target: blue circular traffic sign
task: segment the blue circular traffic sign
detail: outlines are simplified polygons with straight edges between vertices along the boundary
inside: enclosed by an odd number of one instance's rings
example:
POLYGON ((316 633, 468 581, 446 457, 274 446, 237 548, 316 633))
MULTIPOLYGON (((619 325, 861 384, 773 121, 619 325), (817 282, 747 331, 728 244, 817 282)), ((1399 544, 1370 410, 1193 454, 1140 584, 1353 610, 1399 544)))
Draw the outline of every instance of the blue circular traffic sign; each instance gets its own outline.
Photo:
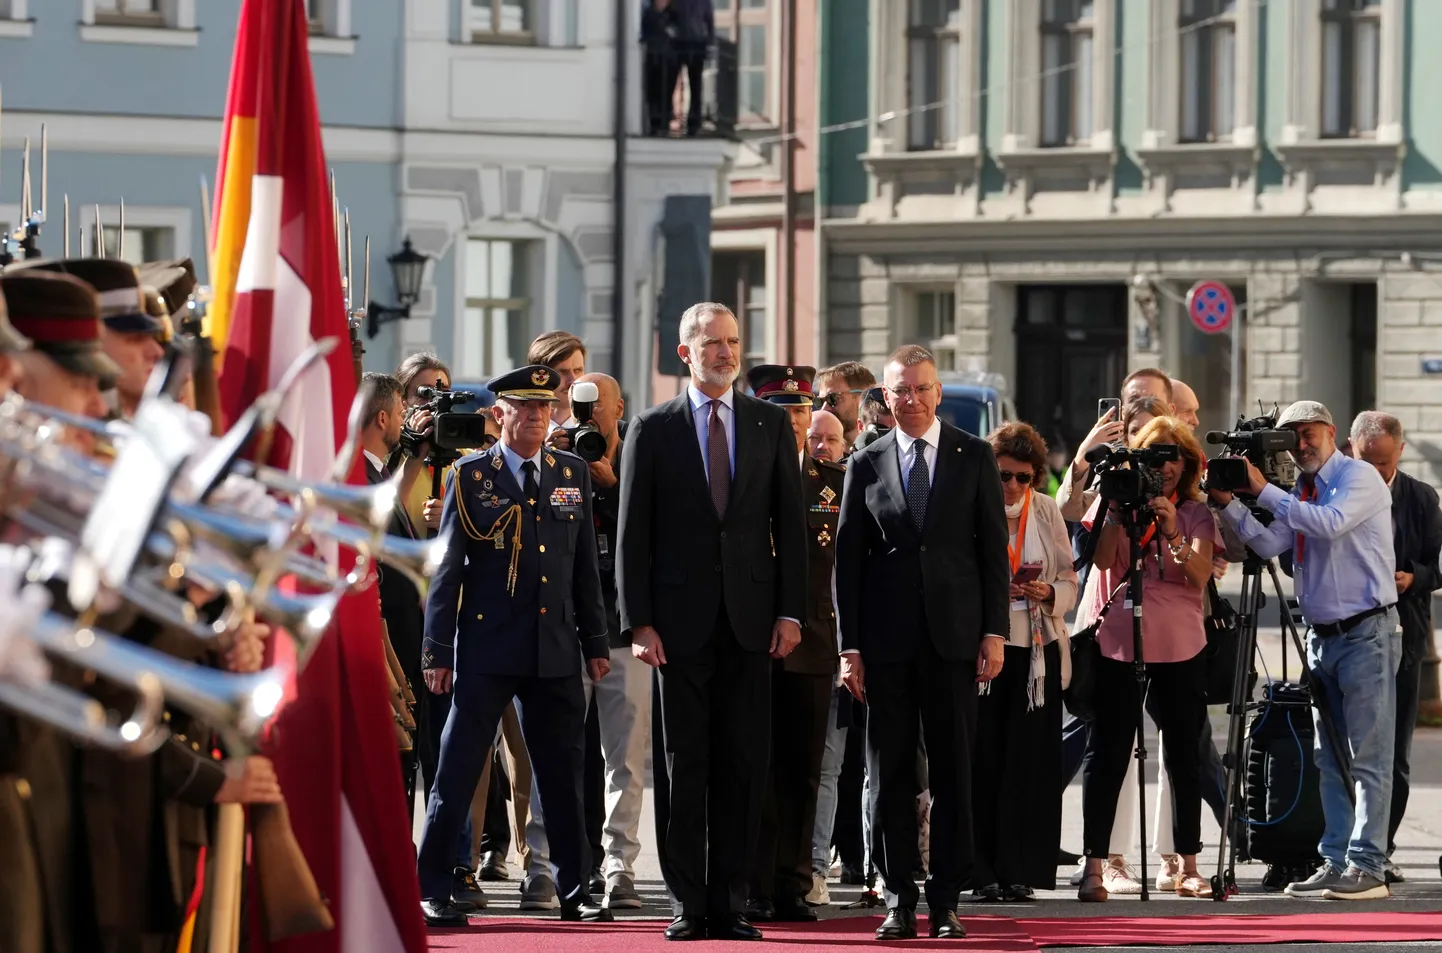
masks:
POLYGON ((1215 334, 1227 330, 1235 317, 1236 305, 1232 291, 1225 285, 1216 281, 1207 280, 1198 282, 1188 291, 1186 302, 1188 315, 1195 326, 1204 333, 1215 334))

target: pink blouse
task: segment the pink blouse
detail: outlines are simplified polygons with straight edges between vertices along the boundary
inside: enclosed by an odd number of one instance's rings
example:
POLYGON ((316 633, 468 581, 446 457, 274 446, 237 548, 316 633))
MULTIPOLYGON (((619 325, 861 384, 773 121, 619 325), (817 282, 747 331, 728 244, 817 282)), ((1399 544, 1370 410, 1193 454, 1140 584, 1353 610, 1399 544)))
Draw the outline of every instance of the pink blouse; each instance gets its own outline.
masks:
MULTIPOLYGON (((1148 545, 1143 584, 1144 608, 1142 632, 1145 661, 1163 663, 1191 660, 1205 648, 1204 607, 1205 590, 1192 585, 1172 556, 1164 540, 1161 544, 1161 579, 1157 572, 1158 533, 1148 545)), ((1127 662, 1133 661, 1132 612, 1123 586, 1098 634, 1098 643, 1104 657, 1127 662)), ((1088 586, 1091 596, 1084 618, 1095 619, 1111 592, 1126 580, 1129 567, 1127 544, 1119 545, 1113 567, 1092 570, 1100 575, 1095 584, 1088 586)), ((1218 544, 1217 526, 1208 507, 1199 501, 1183 501, 1177 508, 1178 533, 1191 539, 1206 539, 1218 544)), ((1094 502, 1083 523, 1090 526, 1095 518, 1098 502, 1094 502)))

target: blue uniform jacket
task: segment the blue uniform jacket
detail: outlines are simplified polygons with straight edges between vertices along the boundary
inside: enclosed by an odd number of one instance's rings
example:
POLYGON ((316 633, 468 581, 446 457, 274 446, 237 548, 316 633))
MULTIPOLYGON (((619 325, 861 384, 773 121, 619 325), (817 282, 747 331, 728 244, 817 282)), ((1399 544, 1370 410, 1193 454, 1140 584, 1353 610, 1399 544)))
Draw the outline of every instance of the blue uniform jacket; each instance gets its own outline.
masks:
POLYGON ((552 678, 580 674, 582 658, 609 658, 606 615, 599 578, 589 473, 585 461, 569 453, 544 448, 539 469, 539 497, 532 509, 497 445, 487 451, 462 458, 452 469, 444 499, 441 532, 451 541, 432 581, 426 605, 422 668, 450 668, 462 673, 552 678))

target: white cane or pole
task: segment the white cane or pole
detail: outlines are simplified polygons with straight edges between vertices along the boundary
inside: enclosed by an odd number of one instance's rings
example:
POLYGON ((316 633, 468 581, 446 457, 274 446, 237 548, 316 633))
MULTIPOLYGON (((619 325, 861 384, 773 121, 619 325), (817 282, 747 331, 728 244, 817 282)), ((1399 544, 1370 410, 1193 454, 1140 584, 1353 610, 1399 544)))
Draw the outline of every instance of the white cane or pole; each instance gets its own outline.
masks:
POLYGON ((215 851, 215 877, 208 953, 237 953, 239 944, 241 886, 244 855, 245 815, 243 805, 227 803, 220 806, 218 812, 215 851))

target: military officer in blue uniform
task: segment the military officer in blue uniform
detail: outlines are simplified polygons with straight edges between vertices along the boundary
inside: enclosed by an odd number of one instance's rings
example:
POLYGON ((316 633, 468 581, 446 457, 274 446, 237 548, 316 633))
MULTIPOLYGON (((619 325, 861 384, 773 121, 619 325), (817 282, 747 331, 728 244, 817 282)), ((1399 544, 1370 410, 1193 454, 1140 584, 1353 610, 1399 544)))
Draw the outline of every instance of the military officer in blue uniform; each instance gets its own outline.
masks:
POLYGON ((514 697, 532 762, 536 790, 543 801, 563 920, 610 921, 610 911, 593 903, 586 889, 591 851, 584 835, 582 786, 585 708, 582 677, 600 680, 609 670, 607 623, 599 578, 588 466, 579 456, 545 447, 558 374, 545 366, 527 366, 490 380, 502 436, 491 449, 462 458, 454 466, 446 488, 441 529, 452 541, 432 581, 426 605, 422 666, 427 687, 435 693, 453 691, 418 859, 423 912, 429 926, 466 925, 452 898, 455 847, 504 708, 514 697))

